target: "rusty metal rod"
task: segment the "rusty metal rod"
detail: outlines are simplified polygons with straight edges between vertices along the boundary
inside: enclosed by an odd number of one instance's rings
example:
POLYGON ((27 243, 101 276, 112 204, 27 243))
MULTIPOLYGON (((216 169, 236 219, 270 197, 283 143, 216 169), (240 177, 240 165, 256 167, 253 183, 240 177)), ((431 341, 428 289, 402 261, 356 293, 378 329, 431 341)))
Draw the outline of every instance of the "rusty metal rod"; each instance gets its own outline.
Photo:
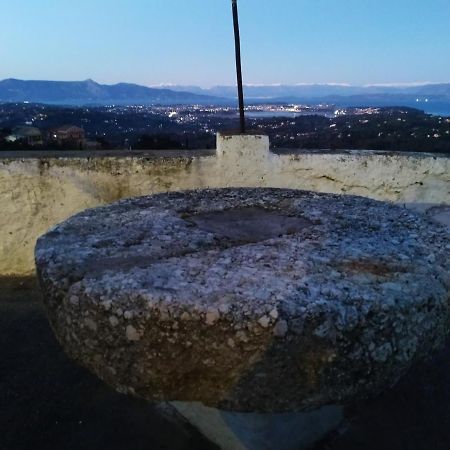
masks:
POLYGON ((234 28, 235 42, 236 64, 237 77, 238 97, 239 101, 240 123, 240 131, 243 135, 246 130, 245 122, 244 103, 243 83, 242 76, 241 52, 240 43, 240 35, 239 24, 238 11, 237 0, 232 0, 232 5, 234 28))

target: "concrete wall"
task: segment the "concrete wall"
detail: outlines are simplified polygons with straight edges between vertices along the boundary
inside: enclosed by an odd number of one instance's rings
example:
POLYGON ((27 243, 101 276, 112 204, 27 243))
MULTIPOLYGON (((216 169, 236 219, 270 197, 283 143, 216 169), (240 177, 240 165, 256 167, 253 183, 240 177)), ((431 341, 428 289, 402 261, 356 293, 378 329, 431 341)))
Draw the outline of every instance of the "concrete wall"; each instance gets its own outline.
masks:
POLYGON ((218 151, 105 153, 72 152, 68 153, 4 153, 0 155, 0 275, 26 275, 34 272, 33 252, 36 238, 52 226, 79 211, 123 198, 167 191, 210 187, 253 186, 285 187, 326 192, 354 194, 402 203, 426 210, 432 207, 435 214, 447 221, 450 207, 450 158, 431 154, 402 154, 365 151, 327 152, 284 151, 275 153, 270 151, 267 136, 218 136, 218 151))

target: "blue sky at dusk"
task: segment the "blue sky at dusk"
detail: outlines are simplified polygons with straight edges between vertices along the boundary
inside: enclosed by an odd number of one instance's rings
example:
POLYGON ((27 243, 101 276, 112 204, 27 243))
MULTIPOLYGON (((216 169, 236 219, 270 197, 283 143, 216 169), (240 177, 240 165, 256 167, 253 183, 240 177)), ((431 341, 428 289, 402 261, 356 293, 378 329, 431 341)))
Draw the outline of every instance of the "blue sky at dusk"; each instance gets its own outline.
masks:
MULTIPOLYGON (((0 0, 1 21, 0 32, 0 79, 12 77, 26 79, 79 80, 90 78, 103 83, 125 81, 148 85, 167 83, 203 85, 231 84, 235 82, 231 0, 0 0)), ((450 81, 450 0, 239 0, 241 26, 244 78, 245 83, 319 83, 332 82, 353 84, 450 81)))

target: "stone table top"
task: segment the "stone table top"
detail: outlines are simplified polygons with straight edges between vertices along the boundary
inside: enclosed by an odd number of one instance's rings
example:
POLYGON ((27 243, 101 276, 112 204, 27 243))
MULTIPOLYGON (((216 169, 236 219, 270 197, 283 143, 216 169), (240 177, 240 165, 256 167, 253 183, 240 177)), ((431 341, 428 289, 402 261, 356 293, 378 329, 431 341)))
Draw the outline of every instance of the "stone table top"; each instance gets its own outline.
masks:
POLYGON ((58 225, 37 241, 36 262, 50 322, 66 353, 118 390, 155 401, 200 401, 206 405, 236 411, 282 412, 307 410, 331 403, 340 404, 378 393, 395 383, 413 364, 444 343, 449 329, 450 242, 447 230, 417 214, 393 205, 360 197, 323 194, 302 191, 258 188, 189 191, 135 198, 83 212, 58 225))

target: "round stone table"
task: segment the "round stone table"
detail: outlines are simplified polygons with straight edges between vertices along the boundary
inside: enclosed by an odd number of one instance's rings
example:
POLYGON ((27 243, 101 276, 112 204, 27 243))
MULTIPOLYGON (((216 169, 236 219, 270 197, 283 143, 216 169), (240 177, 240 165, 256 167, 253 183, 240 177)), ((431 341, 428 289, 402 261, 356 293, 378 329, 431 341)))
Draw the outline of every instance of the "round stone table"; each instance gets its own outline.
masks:
MULTIPOLYGON (((174 402, 185 417, 190 417, 185 405, 197 405, 197 414, 211 415, 210 407, 230 417, 276 417, 286 424, 286 414, 299 413, 299 417, 311 417, 308 411, 317 410, 332 416, 324 431, 338 423, 338 412, 325 405, 339 405, 380 393, 391 386, 415 363, 445 343, 449 324, 449 278, 450 242, 447 230, 416 214, 396 206, 359 197, 274 189, 223 189, 164 194, 126 200, 111 205, 82 212, 50 230, 36 245, 36 265, 51 326, 67 354, 119 391, 154 401, 174 402)), ((222 444, 223 448, 272 448, 247 442, 241 446, 222 444)))

